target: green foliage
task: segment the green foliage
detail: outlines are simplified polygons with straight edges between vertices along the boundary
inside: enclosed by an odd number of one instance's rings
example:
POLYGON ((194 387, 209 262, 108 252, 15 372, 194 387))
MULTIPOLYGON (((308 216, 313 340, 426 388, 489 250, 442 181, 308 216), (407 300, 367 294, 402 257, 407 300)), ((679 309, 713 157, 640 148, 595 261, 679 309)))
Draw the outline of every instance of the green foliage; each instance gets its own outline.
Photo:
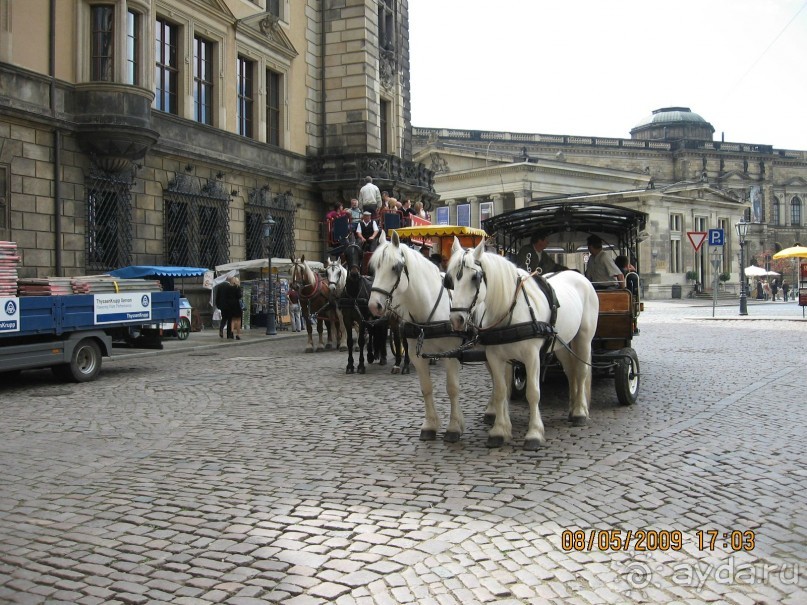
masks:
POLYGON ((688 281, 696 281, 698 277, 698 275, 696 271, 692 270, 686 272, 685 276, 688 281))
POLYGON ((726 282, 730 280, 731 274, 728 272, 721 272, 718 277, 720 282, 726 282))

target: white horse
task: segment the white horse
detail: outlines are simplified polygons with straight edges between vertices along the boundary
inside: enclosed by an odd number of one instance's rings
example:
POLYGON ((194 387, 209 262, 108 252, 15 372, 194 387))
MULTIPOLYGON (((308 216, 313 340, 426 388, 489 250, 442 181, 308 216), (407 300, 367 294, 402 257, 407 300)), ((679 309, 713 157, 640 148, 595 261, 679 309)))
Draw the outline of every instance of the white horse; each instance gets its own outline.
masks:
MULTIPOLYGON (((443 286, 442 277, 437 266, 418 252, 400 243, 398 235, 394 232, 389 242, 382 231, 379 240, 379 245, 372 257, 371 264, 375 276, 368 307, 375 316, 380 317, 388 312, 397 313, 404 325, 404 333, 407 337, 410 353, 418 350, 418 337, 422 331, 424 336, 420 352, 427 354, 440 353, 457 349, 462 343, 462 337, 452 331, 449 323, 450 295, 443 286)), ((411 357, 411 362, 415 365, 425 406, 425 417, 420 434, 420 440, 434 440, 440 427, 440 419, 435 408, 429 360, 417 354, 411 357)), ((444 440, 450 442, 458 441, 465 428, 464 418, 459 404, 459 375, 460 363, 457 358, 446 357, 444 361, 446 370, 446 389, 450 403, 450 416, 444 440)), ((492 404, 488 411, 492 416, 492 404)))
POLYGON ((489 446, 496 446, 512 439, 512 428, 506 399, 508 386, 502 378, 511 359, 525 364, 527 381, 526 396, 529 407, 529 425, 525 438, 524 449, 535 450, 544 442, 544 426, 539 413, 541 348, 548 340, 548 350, 553 352, 561 364, 569 381, 569 412, 574 425, 584 425, 588 417, 591 388, 591 343, 597 326, 599 307, 597 294, 589 280, 576 271, 564 271, 548 275, 547 279, 557 298, 557 317, 553 327, 550 301, 534 279, 505 258, 496 254, 485 252, 483 241, 473 249, 463 249, 455 237, 446 274, 446 283, 454 288, 450 320, 456 330, 475 329, 486 348, 486 354, 494 384, 495 423, 489 434, 489 446))
POLYGON ((336 314, 339 324, 337 332, 337 348, 341 351, 347 351, 345 327, 341 310, 338 304, 340 298, 344 290, 346 283, 348 271, 338 260, 331 260, 329 257, 325 265, 325 271, 330 293, 330 303, 336 310, 336 314), (345 343, 340 339, 343 335, 345 338, 345 343))

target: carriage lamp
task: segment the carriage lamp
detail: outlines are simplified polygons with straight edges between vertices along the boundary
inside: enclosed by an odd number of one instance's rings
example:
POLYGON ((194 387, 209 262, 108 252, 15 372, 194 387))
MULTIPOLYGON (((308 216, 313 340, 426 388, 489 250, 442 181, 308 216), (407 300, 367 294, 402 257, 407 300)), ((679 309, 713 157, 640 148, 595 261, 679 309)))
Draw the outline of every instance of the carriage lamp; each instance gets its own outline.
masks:
POLYGON ((266 335, 273 336, 277 334, 276 327, 276 321, 274 291, 274 285, 272 279, 272 260, 274 249, 274 240, 276 222, 268 212, 266 218, 262 224, 264 242, 267 250, 268 260, 268 305, 267 314, 266 335))
POLYGON ((734 225, 739 239, 740 253, 740 279, 741 283, 739 316, 748 315, 747 304, 746 279, 744 270, 745 266, 745 259, 744 248, 749 225, 743 217, 739 222, 734 225))

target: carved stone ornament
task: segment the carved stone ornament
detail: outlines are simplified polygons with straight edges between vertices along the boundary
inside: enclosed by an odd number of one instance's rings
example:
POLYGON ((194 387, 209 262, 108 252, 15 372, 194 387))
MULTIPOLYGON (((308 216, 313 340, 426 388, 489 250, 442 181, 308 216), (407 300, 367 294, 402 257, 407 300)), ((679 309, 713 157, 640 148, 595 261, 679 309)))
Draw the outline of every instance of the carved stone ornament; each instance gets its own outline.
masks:
POLYGON ((268 12, 265 17, 259 22, 259 27, 262 33, 270 39, 274 38, 279 28, 279 17, 268 12))
POLYGON ((438 154, 430 154, 431 164, 431 170, 436 174, 442 173, 446 173, 450 172, 449 166, 447 161, 442 157, 438 154))

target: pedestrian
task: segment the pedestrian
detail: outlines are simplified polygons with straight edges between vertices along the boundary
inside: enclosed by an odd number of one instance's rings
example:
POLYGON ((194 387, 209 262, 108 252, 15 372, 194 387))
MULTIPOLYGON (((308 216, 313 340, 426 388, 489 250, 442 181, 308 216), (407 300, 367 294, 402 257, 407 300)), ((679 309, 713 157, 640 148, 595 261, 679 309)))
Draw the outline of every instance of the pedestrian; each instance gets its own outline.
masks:
POLYGON ((771 290, 770 285, 767 281, 763 281, 763 286, 762 284, 763 291, 763 295, 765 301, 770 300, 771 296, 771 290))
POLYGON ((790 287, 786 280, 783 279, 782 284, 783 299, 786 303, 788 300, 788 296, 790 287))
POLYGON ((359 203, 364 210, 371 206, 378 208, 382 206, 382 200, 379 188, 374 184, 371 176, 367 176, 365 179, 365 185, 361 187, 358 197, 359 203))
POLYGON ((292 332, 300 332, 302 328, 302 324, 301 309, 298 292, 293 288, 288 291, 288 297, 290 304, 290 312, 292 328, 292 332))
POLYGON ((758 279, 756 283, 756 299, 759 300, 763 300, 764 298, 764 292, 762 284, 762 281, 758 279))
POLYGON ((549 233, 543 232, 536 232, 531 238, 529 244, 521 248, 517 256, 517 266, 531 273, 539 269, 541 274, 549 273, 566 270, 566 267, 558 263, 544 251, 547 246, 549 233))
POLYGON ((772 300, 775 301, 777 300, 777 296, 779 289, 778 279, 773 279, 771 285, 771 290, 772 300))
POLYGON ((230 310, 230 301, 233 295, 232 290, 231 278, 227 278, 225 281, 216 286, 215 297, 215 306, 221 311, 221 320, 219 324, 219 334, 220 338, 224 338, 225 327, 228 340, 233 338, 232 325, 231 321, 232 317, 230 310))
POLYGON ((372 213, 369 211, 364 211, 362 215, 362 220, 359 224, 356 231, 356 236, 365 251, 374 251, 378 243, 378 238, 380 231, 377 222, 372 219, 372 213))
MULTIPOLYGON (((243 290, 240 284, 240 279, 237 277, 233 277, 231 283, 232 287, 231 306, 231 330, 236 340, 241 340, 244 307, 243 294, 243 290)), ((232 338, 229 334, 227 338, 232 338)))
POLYGON ((587 239, 587 244, 590 255, 586 268, 585 276, 597 287, 625 287, 625 278, 622 272, 616 265, 614 261, 608 254, 603 252, 602 245, 602 241, 599 236, 592 234, 587 239))

